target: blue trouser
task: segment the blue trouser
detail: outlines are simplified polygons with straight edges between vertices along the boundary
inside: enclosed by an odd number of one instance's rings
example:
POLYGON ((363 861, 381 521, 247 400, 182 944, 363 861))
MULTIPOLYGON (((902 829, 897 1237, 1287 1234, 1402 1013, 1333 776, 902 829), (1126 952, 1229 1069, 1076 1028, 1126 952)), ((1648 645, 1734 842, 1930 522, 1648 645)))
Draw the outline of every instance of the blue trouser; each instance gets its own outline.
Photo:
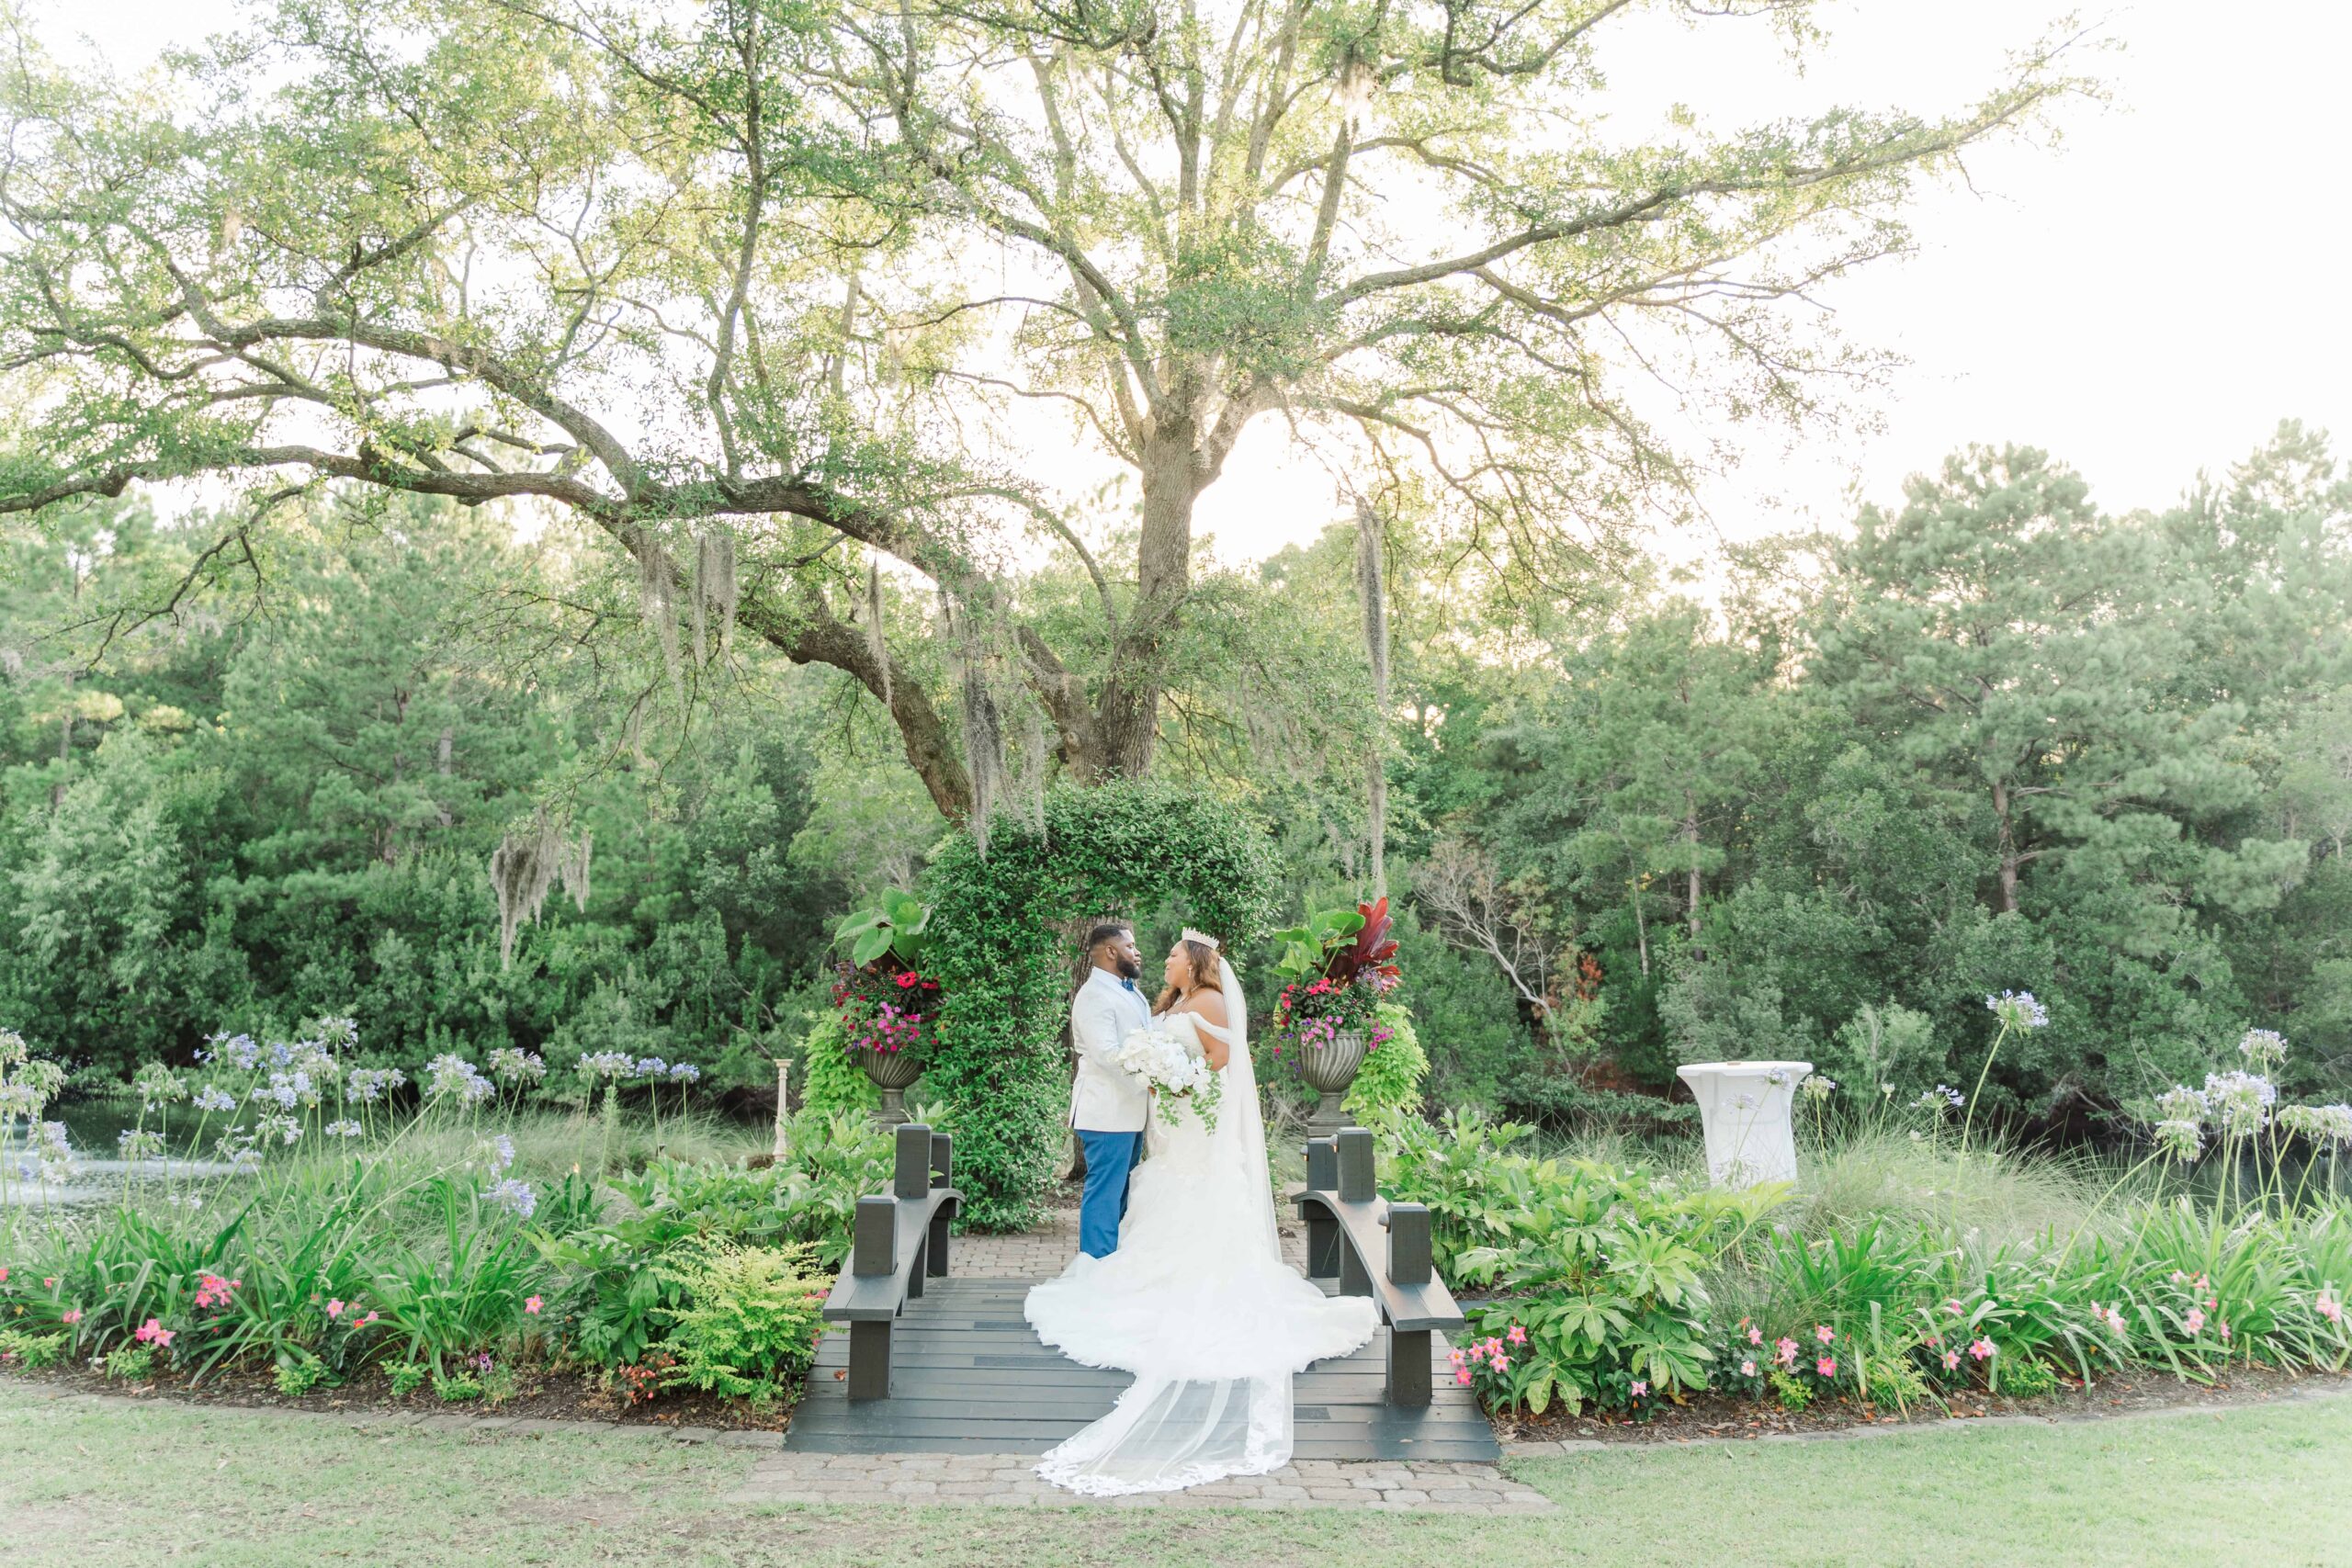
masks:
POLYGON ((1076 1135, 1084 1153, 1087 1168, 1080 1213, 1080 1248, 1087 1256, 1101 1258, 1117 1249, 1120 1221, 1125 1213, 1129 1180, 1143 1133, 1078 1130, 1076 1135))

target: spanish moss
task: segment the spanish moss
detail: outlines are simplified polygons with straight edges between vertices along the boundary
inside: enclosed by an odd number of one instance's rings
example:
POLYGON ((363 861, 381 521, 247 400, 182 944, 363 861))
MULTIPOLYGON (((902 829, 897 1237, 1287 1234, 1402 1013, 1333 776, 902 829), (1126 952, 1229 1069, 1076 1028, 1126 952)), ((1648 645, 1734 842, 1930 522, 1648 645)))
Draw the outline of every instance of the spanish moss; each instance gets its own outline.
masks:
POLYGON ((560 885, 583 914, 590 896, 590 869, 593 835, 583 830, 576 840, 568 839, 553 818, 542 807, 523 829, 510 829, 491 856, 488 871, 500 915, 502 969, 510 966, 518 927, 526 920, 535 925, 550 889, 560 885))

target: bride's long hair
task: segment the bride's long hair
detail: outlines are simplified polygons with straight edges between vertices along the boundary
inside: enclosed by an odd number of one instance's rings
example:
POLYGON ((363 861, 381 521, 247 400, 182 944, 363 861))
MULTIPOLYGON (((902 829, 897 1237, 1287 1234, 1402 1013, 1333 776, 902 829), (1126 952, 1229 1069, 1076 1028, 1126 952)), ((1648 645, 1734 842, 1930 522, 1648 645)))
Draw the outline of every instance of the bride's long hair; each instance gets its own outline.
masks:
MULTIPOLYGON (((1206 988, 1223 994, 1219 977, 1219 955, 1217 949, 1184 938, 1177 944, 1185 955, 1189 965, 1193 989, 1206 988)), ((1168 1012, 1185 992, 1176 986, 1167 986, 1154 1002, 1152 1010, 1157 1014, 1168 1012)))

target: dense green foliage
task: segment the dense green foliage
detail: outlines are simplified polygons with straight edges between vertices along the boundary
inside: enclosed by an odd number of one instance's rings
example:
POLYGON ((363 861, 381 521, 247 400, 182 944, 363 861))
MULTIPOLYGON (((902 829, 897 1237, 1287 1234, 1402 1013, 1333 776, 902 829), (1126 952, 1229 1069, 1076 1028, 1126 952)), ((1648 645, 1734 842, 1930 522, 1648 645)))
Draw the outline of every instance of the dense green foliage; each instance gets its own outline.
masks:
MULTIPOLYGON (((2053 1021, 1995 1065, 1988 1109, 2075 1127, 2216 1065, 2247 1025, 2281 1028, 2300 1043, 2293 1087, 2341 1090, 2352 1055, 2351 761, 2342 739, 2352 655, 2352 491, 2315 437, 2290 426, 2245 465, 2162 514, 2110 517, 2093 509, 2078 479, 2033 451, 1973 452, 1913 482, 1899 512, 1865 508, 1852 536, 1781 541, 1730 560, 1720 610, 1664 593, 1632 595, 1597 615, 1546 617, 1502 671, 1414 611, 1397 680, 1428 712, 1394 793, 1427 804, 1414 887, 1426 920, 1516 989, 1556 1080, 1664 1089, 1678 1061, 1806 1057, 1849 1086, 1967 1083, 1994 1026, 1981 998, 2015 987, 2044 998, 2053 1021)), ((1483 1084, 1453 1068, 1456 1095, 1543 1113, 1548 1088, 1487 1068, 1483 1084)), ((1448 1029, 1423 1012, 1443 1073, 1448 1029)))
POLYGON ((1510 1409, 1597 1404, 1640 1418, 1678 1393, 1708 1388, 1802 1408, 1816 1399, 1850 1397, 1889 1410, 1968 1385, 2017 1393, 2047 1393, 2059 1374, 2089 1382, 2127 1367, 2211 1380, 2235 1364, 2336 1371, 2351 1363, 2352 1205, 2267 1182, 2251 1192, 2175 1198, 2136 1172, 2099 1191, 2057 1167, 1936 1134, 1895 1140, 1848 1130, 1806 1150, 1796 1201, 1784 1185, 1728 1193, 1674 1172, 1585 1157, 1544 1159, 1522 1151, 1532 1129, 1454 1114, 1439 1128, 1411 1117, 1382 1122, 1384 1191, 1430 1205, 1441 1265, 1449 1278, 1487 1287, 1455 1364, 1491 1404, 1510 1409), (1866 1200, 1844 1208, 1814 1195, 1852 1191, 1868 1182, 1866 1200))
POLYGON ((933 908, 926 935, 928 961, 946 987, 945 1016, 924 1074, 925 1091, 943 1100, 956 1139, 956 1174, 969 1222, 982 1228, 1015 1228, 1034 1218, 1060 1152, 1069 1094, 1064 1032, 1086 929, 1095 921, 1179 908, 1184 918, 1245 955, 1263 933, 1273 911, 1276 865, 1268 837, 1250 815, 1196 792, 1149 782, 1046 792, 1038 823, 996 822, 984 856, 970 834, 957 834, 941 847, 929 874, 933 908))
MULTIPOLYGON (((198 1378, 225 1367, 272 1368, 288 1393, 381 1370, 413 1388, 430 1377, 444 1398, 499 1397, 517 1364, 578 1366, 642 1398, 672 1385, 762 1398, 785 1394, 813 1355, 825 1273, 845 1257, 854 1201, 888 1181, 888 1141, 862 1116, 802 1115, 789 1123, 787 1157, 765 1168, 653 1153, 599 1177, 615 1150, 600 1117, 515 1113, 472 1101, 454 1077, 413 1116, 387 1112, 366 1127, 333 1116, 339 1101, 306 1107, 280 1128, 275 1110, 217 1114, 218 1147, 245 1150, 232 1173, 152 1166, 109 1203, 51 1212, 40 1203, 0 1209, 0 1311, 41 1356, 52 1336, 73 1355, 198 1378)), ((220 1092, 243 1104, 281 1078, 266 1059, 250 1071, 217 1062, 182 1087, 181 1102, 220 1092)), ((315 1054, 300 1058, 311 1083, 348 1075, 352 1064, 315 1054)), ((693 1126, 672 1126, 665 1143, 697 1156, 708 1143, 693 1126)), ((167 1098, 159 1094, 138 1124, 153 1127, 167 1098)))
MULTIPOLYGON (((2352 620, 2352 493, 2315 437, 2290 427, 2239 469, 2159 515, 2099 515, 2064 469, 2031 453, 1971 454, 1846 536, 1780 541, 1727 560, 1715 608, 1637 582, 1581 605, 1514 600, 1526 584, 1444 570, 1409 527, 1392 550, 1395 704, 1387 841, 1405 988, 1439 1104, 1479 1103, 1546 1122, 1666 1126, 1673 1066, 1707 1055, 1801 1055, 1850 1087, 1964 1081, 1989 1039, 1986 992, 2034 988, 2053 1021, 1995 1064, 1986 1109, 2079 1131, 2217 1063, 2249 1023, 2290 1032, 2298 1090, 2342 1083, 2352 1054, 2352 750, 2343 625, 2352 620)), ((540 1050, 559 1071, 596 1049, 699 1062, 721 1082, 766 1087, 780 1055, 821 1105, 864 1105, 869 1090, 801 1038, 826 1013, 820 964, 842 910, 892 883, 934 897, 974 857, 928 863, 942 828, 908 768, 878 757, 871 697, 811 671, 688 665, 674 690, 659 643, 594 558, 437 520, 434 533, 345 509, 273 535, 265 566, 285 594, 206 597, 228 619, 131 624, 145 588, 185 574, 202 537, 121 506, 7 543, 9 618, 43 639, 1 693, 0 1013, 48 1051, 118 1076, 147 1053, 179 1058, 215 1027, 282 1028, 347 1008, 385 1060, 511 1044, 540 1050), (502 837, 547 810, 594 842, 587 908, 553 896, 503 969, 485 865, 502 837)), ((1158 770, 1167 794, 1234 800, 1272 823, 1273 873, 1309 908, 1364 894, 1363 781, 1343 757, 1369 731, 1288 730, 1264 745, 1204 724, 1158 770)), ((1199 658, 1281 657, 1329 715, 1351 703, 1348 536, 1338 533, 1263 566, 1267 612, 1199 658)), ((1105 907, 1187 918, 1159 824, 1101 825, 1057 790, 1056 837, 1124 881, 1105 907)), ((1273 950, 1234 947, 1264 1036, 1273 950)), ((1060 935, 1086 917, 1081 886, 1040 880, 1060 935)), ((1058 989, 1068 952, 1045 942, 1019 989, 1058 989)), ((1052 1100, 1042 1064, 1019 1121, 1037 1134, 1052 1100)), ((1004 818, 1010 868, 1028 864, 1020 826, 1004 818)), ((976 953, 985 999, 1010 984, 976 953)), ((1024 1045, 1050 1054, 1057 1018, 1024 1045)))
MULTIPOLYGON (((52 1055, 119 1076, 152 1055, 182 1060, 214 1029, 290 1033, 302 1020, 347 1011, 379 1060, 413 1061, 436 1051, 531 1047, 563 1067, 581 1053, 615 1050, 721 1066, 752 1086, 774 1082, 764 1057, 788 1050, 845 886, 822 841, 795 852, 795 835, 815 827, 822 694, 804 682, 751 682, 695 710, 687 728, 628 742, 623 682, 647 649, 633 625, 562 660, 533 651, 565 628, 528 606, 603 591, 552 551, 494 542, 503 528, 414 537, 400 523, 336 515, 277 541, 273 603, 224 626, 125 637, 94 674, 43 657, 0 689, 0 1014, 52 1055), (558 894, 503 968, 486 863, 502 836, 542 809, 559 812, 594 844, 585 908, 558 894)), ((12 540, 5 596, 14 626, 55 628, 74 616, 73 572, 104 539, 103 570, 75 591, 85 612, 153 574, 186 570, 192 541, 127 509, 52 540, 12 540)))

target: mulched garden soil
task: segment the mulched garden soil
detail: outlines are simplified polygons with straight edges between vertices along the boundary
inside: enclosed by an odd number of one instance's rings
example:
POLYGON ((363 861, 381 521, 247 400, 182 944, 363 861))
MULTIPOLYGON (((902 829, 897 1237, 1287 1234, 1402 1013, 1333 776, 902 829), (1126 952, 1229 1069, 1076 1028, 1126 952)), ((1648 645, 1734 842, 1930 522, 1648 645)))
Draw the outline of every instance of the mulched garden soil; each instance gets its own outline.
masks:
POLYGON ((427 1384, 404 1398, 396 1398, 381 1372, 370 1372, 343 1385, 290 1397, 279 1393, 266 1371, 219 1371, 193 1384, 167 1371, 141 1384, 108 1379, 89 1369, 59 1366, 30 1372, 14 1368, 6 1375, 89 1393, 153 1397, 182 1404, 324 1412, 414 1412, 615 1423, 643 1427, 692 1427, 723 1430, 783 1430, 789 1422, 789 1406, 780 1402, 761 1410, 745 1401, 686 1391, 665 1392, 649 1403, 628 1405, 618 1393, 604 1390, 593 1378, 571 1372, 544 1371, 523 1375, 517 1394, 493 1406, 481 1398, 445 1404, 427 1384))
POLYGON ((1498 1436, 1507 1441, 1595 1440, 1628 1443, 1668 1443, 1704 1439, 1734 1439, 1998 1416, 2076 1420, 2182 1407, 2236 1407, 2318 1392, 2352 1392, 2352 1373, 2289 1373, 2268 1369, 2234 1367, 2213 1384, 2200 1384, 2154 1372, 2127 1372, 2103 1376, 2088 1388, 2066 1382, 2050 1395, 2013 1399, 1973 1390, 1916 1404, 1908 1413, 1875 1410, 1847 1398, 1792 1414, 1769 1403, 1696 1394, 1681 1404, 1661 1404, 1646 1421, 1594 1414, 1568 1417, 1555 1410, 1542 1416, 1492 1416, 1498 1436))

